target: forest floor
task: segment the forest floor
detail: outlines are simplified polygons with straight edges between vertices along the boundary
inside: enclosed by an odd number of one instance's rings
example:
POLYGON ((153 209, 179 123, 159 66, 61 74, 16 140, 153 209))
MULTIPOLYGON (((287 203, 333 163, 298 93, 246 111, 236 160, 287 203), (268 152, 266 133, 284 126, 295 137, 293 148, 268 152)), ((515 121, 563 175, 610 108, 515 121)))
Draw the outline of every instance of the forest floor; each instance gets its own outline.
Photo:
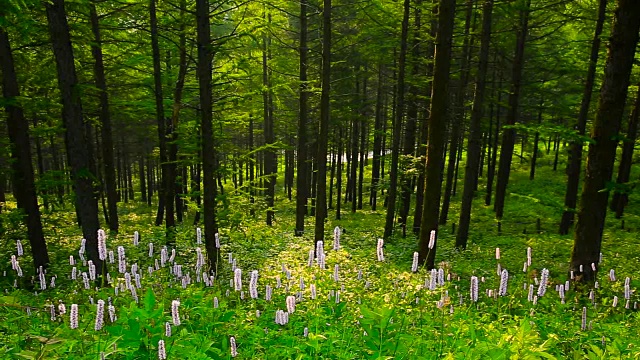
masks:
MULTIPOLYGON (((57 211, 43 215, 53 265, 46 275, 47 290, 41 290, 37 277, 16 278, 9 259, 15 252, 14 241, 0 246, 0 263, 6 273, 0 280, 0 358, 132 359, 158 358, 159 341, 164 341, 168 359, 226 358, 232 356, 231 337, 237 345, 237 358, 317 358, 340 359, 371 358, 428 359, 533 358, 640 358, 638 297, 640 253, 637 232, 640 227, 640 205, 632 200, 624 216, 624 224, 609 214, 604 232, 601 269, 597 288, 575 288, 566 271, 574 237, 557 235, 566 179, 562 170, 553 171, 543 156, 534 181, 528 180, 527 164, 514 163, 500 235, 491 206, 484 206, 484 183, 482 179, 473 210, 469 246, 463 253, 454 249, 453 223, 457 222, 461 180, 450 211, 449 222, 438 234, 437 272, 411 271, 416 238, 395 236, 384 244, 384 261, 377 261, 376 246, 384 225, 385 210, 371 211, 367 204, 355 213, 343 208, 341 221, 335 220, 335 211, 330 209, 327 224, 326 269, 308 265, 312 241, 313 218, 309 217, 306 225, 309 235, 294 238, 295 200, 289 201, 279 186, 275 226, 264 226, 264 209, 258 208, 254 219, 248 199, 234 197, 219 208, 221 248, 218 279, 208 286, 197 272, 197 245, 192 209, 178 230, 175 262, 183 268, 154 265, 160 260, 165 229, 152 225, 156 209, 135 203, 119 204, 121 231, 107 237, 109 251, 124 246, 128 265, 137 264, 129 285, 128 277, 118 273, 117 261, 109 266, 112 287, 85 289, 80 274, 88 268, 77 263, 78 280, 71 280, 70 254, 78 258, 80 231, 74 224, 73 211, 57 211), (296 296, 295 313, 290 308, 286 325, 275 324, 277 310, 287 311, 286 296, 296 296), (110 308, 104 311, 105 326, 97 326, 97 300, 112 304, 117 319, 112 322, 110 308), (253 270, 259 271, 257 300, 250 297, 249 282, 253 270), (242 269, 242 292, 232 288, 233 266, 242 269), (70 329, 70 304, 78 304, 79 328, 70 329), (508 270, 507 294, 500 297, 501 269, 508 270), (180 325, 175 325, 171 310, 173 300, 179 299, 180 325), (333 228, 341 227, 340 250, 333 250, 333 228), (471 277, 479 278, 477 302, 470 295, 471 277), (533 263, 522 271, 530 246, 533 263), (140 233, 140 245, 132 246, 133 231, 140 233), (569 288, 562 299, 560 286, 568 282, 569 288), (61 315, 59 305, 65 303, 66 313, 61 315), (149 242, 156 244, 150 258, 149 242), (496 260, 496 248, 500 248, 501 258, 496 260), (56 276, 54 289, 50 285, 51 277, 56 276), (174 330, 168 337, 167 325, 174 330)), ((19 259, 26 275, 32 272, 28 255, 19 259)), ((15 240, 24 229, 17 228, 6 237, 15 240)), ((234 191, 229 181, 226 197, 234 191)))

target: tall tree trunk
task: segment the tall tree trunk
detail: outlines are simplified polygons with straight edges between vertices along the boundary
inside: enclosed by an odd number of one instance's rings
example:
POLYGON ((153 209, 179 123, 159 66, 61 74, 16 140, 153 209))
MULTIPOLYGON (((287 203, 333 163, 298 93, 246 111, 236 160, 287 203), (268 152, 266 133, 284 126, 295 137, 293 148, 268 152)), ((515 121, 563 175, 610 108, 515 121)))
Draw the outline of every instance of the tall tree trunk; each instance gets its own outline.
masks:
MULTIPOLYGON (((351 153, 350 173, 348 182, 349 186, 349 191, 351 203, 351 212, 355 213, 357 209, 357 174, 359 158, 359 143, 361 119, 361 115, 359 111, 355 111, 357 115, 353 116, 352 122, 351 153)), ((358 109, 362 105, 360 99, 360 79, 357 78, 360 71, 360 67, 359 65, 353 70, 356 74, 355 89, 355 100, 354 109, 358 109)))
POLYGON ((395 111, 393 127, 392 159, 391 163, 390 180, 390 185, 388 193, 387 212, 385 221, 384 236, 385 239, 389 238, 393 233, 397 199, 399 190, 398 181, 399 159, 401 134, 404 111, 405 76, 408 30, 410 11, 410 0, 404 0, 404 12, 402 24, 400 44, 400 52, 398 62, 398 72, 395 111))
POLYGON ((375 116, 374 129, 373 156, 370 196, 370 204, 373 211, 376 211, 377 207, 377 192, 380 180, 380 174, 382 151, 382 140, 384 135, 383 130, 383 121, 384 117, 383 112, 383 78, 384 68, 382 64, 378 64, 378 80, 376 94, 375 116))
MULTIPOLYGON (((616 183, 623 186, 629 181, 633 157, 635 142, 637 134, 638 124, 640 117, 640 85, 639 88, 633 110, 629 118, 627 131, 623 146, 622 156, 619 165, 616 183)), ((628 192, 626 189, 622 192, 618 191, 614 192, 611 204, 611 209, 616 212, 616 218, 621 218, 623 214, 624 208, 628 202, 628 192)))
POLYGON ((463 127, 464 109, 464 102, 466 95, 466 91, 470 69, 468 65, 471 39, 469 34, 474 5, 474 0, 467 0, 463 45, 461 57, 460 70, 460 77, 456 94, 450 133, 449 157, 447 167, 447 173, 445 187, 442 204, 442 209, 439 215, 439 224, 443 226, 447 222, 451 198, 455 180, 454 176, 458 157, 458 149, 463 127))
POLYGON ((253 152, 254 146, 254 123, 252 113, 249 116, 248 132, 249 160, 249 192, 251 208, 250 209, 250 215, 253 216, 255 215, 255 210, 253 206, 255 202, 256 189, 255 178, 255 170, 256 160, 255 156, 253 152))
POLYGON ((320 130, 318 138, 318 143, 316 161, 317 166, 315 228, 315 242, 324 241, 324 223, 327 216, 326 189, 326 172, 328 137, 328 130, 330 119, 330 91, 331 69, 331 0, 323 0, 323 25, 322 48, 322 82, 320 110, 320 130))
POLYGON ((587 158, 586 172, 576 224, 570 269, 577 275, 577 280, 593 282, 596 278, 597 268, 592 271, 592 264, 598 264, 601 249, 603 229, 604 229, 609 191, 603 191, 612 177, 620 126, 628 90, 629 80, 640 28, 640 7, 635 0, 618 0, 608 50, 604 73, 604 79, 601 87, 598 108, 591 133, 592 142, 590 143, 587 158))
POLYGON ((448 88, 451 63, 452 36, 455 19, 455 0, 440 0, 438 19, 439 27, 435 41, 436 42, 434 72, 433 86, 428 135, 429 133, 425 170, 425 191, 419 241, 419 262, 426 265, 428 269, 434 268, 437 240, 430 249, 430 233, 433 229, 438 235, 438 216, 442 186, 443 161, 445 136, 446 132, 448 104, 448 88))
MULTIPOLYGON (((424 165, 426 162, 426 156, 428 136, 428 112, 430 108, 430 97, 432 90, 432 78, 434 65, 434 61, 428 61, 426 68, 426 78, 428 82, 425 88, 424 94, 425 99, 424 108, 426 109, 425 113, 422 117, 420 127, 420 135, 417 154, 416 154, 419 159, 415 206, 413 222, 413 233, 417 236, 419 236, 422 218, 422 214, 424 197, 424 190, 425 176, 424 165)), ((437 34, 437 29, 438 25, 437 20, 437 1, 433 0, 431 22, 429 31, 430 39, 427 44, 426 56, 433 60, 435 56, 435 38, 437 34)))
MULTIPOLYGON (((412 45, 411 60, 412 64, 411 77, 413 80, 409 85, 408 89, 409 97, 406 120, 403 153, 407 157, 415 155, 415 148, 417 124, 418 108, 418 96, 419 88, 417 84, 420 78, 420 41, 421 23, 420 12, 421 0, 416 0, 414 14, 414 31, 412 45)), ((410 211, 411 199, 413 192, 413 186, 414 176, 406 173, 403 177, 402 194, 402 200, 398 219, 398 223, 402 226, 403 236, 406 236, 407 219, 410 211)))
POLYGON ((215 243, 215 235, 218 231, 216 217, 216 196, 217 192, 216 181, 216 154, 214 146, 214 139, 212 117, 212 71, 213 53, 211 47, 209 0, 196 0, 197 42, 198 53, 197 70, 197 75, 199 86, 199 96, 201 112, 202 148, 204 207, 204 217, 205 245, 208 258, 209 270, 217 272, 217 265, 219 253, 215 243))
MULTIPOLYGON (((524 63, 524 53, 528 29, 529 16, 531 0, 524 0, 523 7, 520 12, 520 27, 517 31, 516 49, 513 62, 512 73, 512 82, 509 97, 509 106, 506 119, 506 125, 512 126, 516 124, 524 63)), ((502 220, 507 187, 510 172, 516 134, 515 129, 510 128, 503 131, 502 143, 496 188, 494 207, 497 219, 502 220)))
POLYGON ((159 155, 161 171, 161 178, 158 189, 158 209, 155 222, 156 226, 161 226, 164 216, 167 189, 168 163, 167 155, 166 134, 161 72, 160 63, 160 54, 158 40, 158 35, 156 11, 156 0, 150 0, 149 4, 150 20, 150 28, 152 48, 153 63, 154 90, 156 110, 156 119, 158 131, 159 145, 159 155))
MULTIPOLYGON (((490 117, 493 118, 494 106, 495 108, 495 129, 493 133, 493 142, 489 144, 492 150, 491 156, 488 160, 487 173, 487 183, 485 199, 485 205, 488 206, 491 204, 497 159, 499 141, 500 127, 500 119, 502 95, 502 73, 500 73, 497 88, 498 92, 497 101, 494 101, 495 97, 495 91, 496 89, 495 82, 493 83, 490 107, 490 117)), ((497 63, 495 63, 497 52, 494 58, 495 67, 497 68, 497 63)), ((496 76, 496 70, 494 70, 494 80, 496 76)))
MULTIPOLYGON (((536 131, 534 139, 534 143, 532 153, 529 179, 534 181, 535 175, 537 158, 538 154, 539 146, 539 142, 540 132, 536 131)), ((541 126, 542 122, 544 100, 541 96, 538 113, 538 126, 541 126)))
MULTIPOLYGON (((263 52, 262 56, 263 78, 263 86, 264 134, 265 145, 267 149, 264 153, 264 172, 266 184, 266 202, 267 206, 266 223, 268 226, 272 226, 275 213, 273 209, 274 205, 276 177, 276 154, 273 148, 275 142, 274 131, 272 92, 270 81, 270 72, 268 63, 270 59, 270 40, 267 34, 263 38, 263 52)), ((271 24, 271 16, 269 13, 268 18, 268 23, 271 24)))
POLYGON ((336 220, 341 220, 341 206, 342 184, 342 175, 343 141, 343 130, 341 125, 339 125, 338 138, 338 145, 337 168, 337 175, 336 185, 337 189, 336 206, 336 220))
MULTIPOLYGON (((561 219, 559 231, 561 235, 567 235, 574 220, 574 215, 577 203, 582 161, 582 139, 576 139, 570 143, 569 154, 569 160, 566 171, 568 176, 564 202, 564 211, 561 219)), ((601 41, 600 37, 603 30, 608 0, 599 0, 598 15, 595 32, 592 42, 589 63, 581 105, 576 124, 576 128, 579 136, 584 136, 586 131, 586 127, 593 88, 595 81, 595 75, 601 41)))
POLYGON ((147 198, 147 188, 146 190, 147 185, 145 179, 146 181, 144 162, 144 156, 142 153, 139 157, 138 162, 138 169, 139 173, 138 173, 140 184, 141 200, 146 203, 147 203, 148 199, 147 198))
POLYGON ((58 81, 62 102, 62 114, 68 159, 75 190, 77 211, 81 220, 83 236, 86 240, 86 247, 89 260, 93 261, 98 274, 103 274, 103 260, 99 258, 98 251, 97 232, 99 228, 98 211, 98 206, 93 184, 95 178, 87 150, 92 146, 86 134, 86 128, 83 117, 80 95, 74 61, 74 57, 64 5, 64 0, 54 0, 45 5, 52 44, 57 67, 58 81))
MULTIPOLYGON (((20 91, 11 48, 7 32, 0 25, 0 70, 2 74, 2 82, 3 96, 5 100, 5 108, 7 115, 7 125, 9 138, 11 146, 12 168, 12 183, 18 207, 25 210, 27 230, 35 269, 41 267, 46 268, 50 261, 43 232, 35 185, 31 154, 29 135, 29 127, 20 104, 20 91)), ((4 186, 0 185, 0 191, 4 191, 4 186)), ((0 182, 5 180, 0 177, 0 182)))
POLYGON ((102 44, 99 22, 94 0, 89 2, 90 12, 91 27, 94 38, 91 47, 94 60, 94 77, 97 89, 99 90, 99 98, 100 106, 99 117, 101 128, 101 145, 104 175, 104 180, 108 209, 109 227, 111 231, 117 232, 119 227, 119 223, 117 211, 117 195, 115 185, 115 173, 113 149, 113 143, 109 107, 108 94, 103 63, 102 44))
POLYGON ((465 249, 467 244, 469 232, 471 216, 472 204, 478 176, 482 136, 481 126, 483 114, 484 99, 488 66, 489 49, 491 37, 492 12, 493 8, 493 0, 489 0, 484 3, 483 10, 483 18, 478 70, 476 77, 476 84, 475 93, 471 116, 468 143, 464 183, 458 229, 456 236, 456 248, 465 249))

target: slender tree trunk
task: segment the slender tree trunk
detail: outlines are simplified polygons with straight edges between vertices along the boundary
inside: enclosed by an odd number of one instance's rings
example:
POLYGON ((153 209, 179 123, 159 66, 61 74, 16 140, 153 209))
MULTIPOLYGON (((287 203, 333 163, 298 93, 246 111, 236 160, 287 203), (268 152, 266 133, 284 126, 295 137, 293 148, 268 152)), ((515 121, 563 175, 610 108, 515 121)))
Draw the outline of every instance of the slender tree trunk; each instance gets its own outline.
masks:
MULTIPOLYGON (((7 125, 9 138, 11 146, 12 168, 12 182, 15 198, 19 208, 25 210, 27 230, 34 265, 34 269, 46 268, 50 261, 42 227, 41 218, 36 191, 29 137, 29 127, 24 115, 20 100, 20 91, 12 51, 7 32, 0 25, 0 70, 2 74, 2 86, 4 99, 9 101, 5 101, 5 110, 7 114, 7 125)), ((4 186, 0 184, 0 191, 4 192, 4 186)), ((0 176, 0 182, 5 180, 0 176)))
MULTIPOLYGON (((488 145, 492 148, 492 153, 488 163, 487 172, 487 183, 485 201, 485 205, 488 206, 491 204, 494 180, 497 161, 500 127, 500 118, 502 94, 501 92, 502 86, 502 73, 500 73, 497 89, 498 91, 497 102, 494 102, 495 96, 495 89, 496 91, 495 82, 492 91, 492 95, 491 97, 492 101, 490 105, 490 117, 493 118, 493 112, 495 106, 495 129, 493 133, 493 142, 488 145)), ((494 56, 494 64, 495 62, 496 56, 494 56)), ((495 78, 495 71, 494 72, 494 80, 495 78)), ((497 62, 495 66, 497 67, 497 62)))
MULTIPOLYGON (((517 117, 524 63, 524 53, 528 29, 529 16, 531 0, 524 0, 524 4, 520 14, 520 27, 517 32, 516 48, 513 62, 512 73, 512 82, 509 97, 509 106, 506 119, 506 125, 510 126, 515 125, 517 117)), ((503 131, 502 143, 496 188, 494 207, 497 219, 502 220, 507 187, 510 172, 516 134, 515 129, 510 128, 503 131)))
POLYGON ((481 126, 483 114, 484 99, 488 66, 489 49, 491 37, 491 31, 493 4, 493 0, 489 0, 484 3, 483 10, 483 20, 481 34, 481 42, 480 46, 478 71, 476 77, 476 84, 475 93, 471 116, 468 143, 464 183, 458 229, 456 236, 456 248, 466 249, 469 233, 472 205, 475 190, 478 176, 481 147, 481 139, 482 135, 481 126))
MULTIPOLYGON (((263 39, 263 52, 262 56, 263 78, 263 89, 264 129, 264 138, 267 149, 264 153, 264 172, 266 184, 266 202, 267 206, 266 223, 269 227, 273 225, 274 211, 275 186, 276 180, 276 154, 273 148, 275 140, 274 133, 272 93, 270 81, 270 72, 268 63, 270 58, 270 39, 266 34, 263 39)), ((269 13, 267 22, 271 23, 271 16, 269 13)))
POLYGON ((323 0, 323 25, 322 48, 322 75, 320 113, 320 130, 318 138, 318 143, 316 161, 317 166, 316 195, 315 230, 315 242, 324 241, 324 223, 327 216, 326 189, 326 172, 328 137, 328 130, 330 119, 330 91, 331 69, 331 0, 323 0))
POLYGON ((604 229, 609 191, 603 191, 612 177, 620 127, 629 85, 629 81, 640 29, 640 8, 635 0, 618 0, 608 50, 604 72, 605 76, 601 87, 598 108, 591 132, 591 141, 587 158, 586 172, 576 224, 570 269, 576 276, 578 281, 592 282, 596 279, 597 267, 592 264, 599 264, 603 230, 604 229))
POLYGON ((115 186, 115 173, 113 149, 113 144, 107 87, 104 70, 101 35, 100 31, 99 20, 94 1, 89 1, 91 26, 94 40, 91 46, 94 60, 94 77, 97 89, 99 90, 99 98, 100 106, 99 117, 101 128, 101 145, 104 175, 104 180, 107 200, 109 219, 108 223, 111 231, 117 232, 119 227, 119 223, 117 211, 117 196, 115 186))
MULTIPOLYGON (((582 139, 576 139, 570 143, 569 154, 569 159, 566 171, 568 176, 564 202, 564 210, 560 224, 560 235, 567 235, 574 220, 574 215, 577 203, 582 161, 582 139)), ((579 136, 584 136, 586 131, 586 127, 593 88, 595 81, 595 76, 600 46, 600 37, 603 30, 606 13, 607 0, 599 0, 598 16, 595 31, 591 46, 591 51, 583 95, 576 125, 576 129, 579 136)))
POLYGON ((140 184, 141 200, 146 203, 147 203, 148 200, 147 195, 147 185, 145 179, 146 178, 145 173, 144 160, 144 156, 142 153, 139 157, 138 162, 138 169, 139 173, 138 173, 140 184))
POLYGON ((383 92, 384 88, 383 83, 383 78, 384 68, 382 64, 378 64, 378 80, 376 94, 375 116, 374 131, 373 154, 372 175, 370 195, 370 204, 373 211, 376 211, 377 207, 377 192, 380 180, 381 161, 382 153, 382 141, 384 136, 383 129, 383 118, 384 120, 383 111, 383 92))
MULTIPOLYGON (((629 118, 627 131, 623 146, 622 156, 619 165, 616 183, 620 186, 626 186, 625 183, 629 182, 634 150, 640 116, 640 85, 639 88, 633 110, 629 118)), ((615 191, 611 203, 611 210, 616 212, 616 218, 621 218, 624 212, 624 208, 628 202, 628 192, 625 188, 625 191, 615 191)))
POLYGON ((216 181, 217 164, 214 143, 212 116, 213 107, 212 100, 212 71, 213 53, 211 47, 209 0, 196 0, 197 42, 198 53, 197 70, 197 75, 199 86, 199 96, 201 113, 203 177, 204 193, 204 219, 205 245, 208 258, 209 270, 217 273, 217 265, 219 253, 215 243, 215 235, 218 231, 216 217, 216 196, 217 192, 216 181))
MULTIPOLYGON (((539 139, 540 135, 538 131, 536 131, 534 139, 534 143, 532 153, 530 169, 530 174, 529 179, 534 181, 535 175, 537 158, 538 154, 539 144, 539 139)), ((541 96, 538 114, 538 125, 540 126, 542 124, 543 108, 544 100, 541 96)))
POLYGON ((343 131, 342 126, 339 125, 338 138, 338 146, 337 169, 337 178, 336 185, 337 189, 336 206, 336 220, 341 220, 341 206, 342 184, 342 166, 343 140, 342 142, 343 135, 343 131))
POLYGON ((249 135, 248 133, 249 141, 249 167, 250 165, 249 176, 250 188, 249 192, 251 208, 250 211, 250 215, 254 217, 255 211, 253 204, 255 203, 256 188, 255 181, 255 171, 256 159, 253 153, 254 145, 254 123, 252 115, 250 113, 249 118, 249 135))
POLYGON ((419 262, 426 265, 428 269, 434 269, 437 241, 430 245, 430 232, 434 231, 438 235, 438 216, 442 186, 443 161, 444 147, 447 119, 449 74, 451 65, 452 36, 455 19, 455 0, 440 0, 438 19, 439 27, 435 41, 436 42, 433 87, 428 134, 429 134, 425 170, 425 191, 419 241, 419 262))
MULTIPOLYGON (((352 124, 351 151, 351 157, 349 181, 349 191, 351 203, 351 212, 355 214, 357 207, 357 174, 359 158, 359 147, 360 127, 361 121, 359 112, 355 112, 358 114, 352 118, 352 124)), ((356 76, 355 101, 354 108, 355 109, 362 105, 359 99, 361 95, 360 92, 360 81, 356 76)), ((355 71, 357 75, 360 71, 360 66, 357 66, 355 71)))
POLYGON ((103 260, 99 258, 98 253, 97 232, 99 228, 98 211, 98 206, 93 185, 94 175, 87 150, 91 145, 86 133, 86 127, 84 122, 78 81, 75 68, 74 58, 64 4, 64 0, 54 0, 45 5, 49 28, 58 75, 58 81, 62 102, 62 114, 68 159, 75 190, 77 211, 80 216, 82 231, 85 239, 88 258, 95 264, 98 275, 103 273, 103 260))
POLYGON ((399 160, 401 134, 404 111, 405 75, 405 70, 407 47, 408 30, 410 10, 410 0, 404 0, 404 11, 401 34, 400 45, 400 50, 398 62, 398 72, 395 111, 393 130, 392 156, 390 178, 390 185, 388 195, 387 212, 385 221, 384 238, 387 239, 393 234, 397 198, 399 189, 398 182, 399 160))
POLYGON ((162 86, 162 81, 160 63, 160 53, 158 41, 158 34, 156 12, 156 0, 150 0, 149 4, 151 41, 152 45, 153 65, 154 88, 156 111, 156 119, 158 131, 159 145, 159 155, 161 170, 161 178, 158 189, 158 209, 155 222, 156 226, 160 226, 163 221, 168 183, 167 184, 168 167, 165 121, 162 86))

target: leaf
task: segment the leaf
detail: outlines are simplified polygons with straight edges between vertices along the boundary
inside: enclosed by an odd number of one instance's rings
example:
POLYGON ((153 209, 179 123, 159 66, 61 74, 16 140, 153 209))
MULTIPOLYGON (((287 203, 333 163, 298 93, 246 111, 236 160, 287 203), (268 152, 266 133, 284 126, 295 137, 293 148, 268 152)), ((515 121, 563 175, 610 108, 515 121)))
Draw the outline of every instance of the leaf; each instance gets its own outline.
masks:
POLYGON ((156 300, 153 292, 151 288, 148 288, 146 293, 145 296, 144 303, 146 312, 149 313, 152 311, 155 305, 156 300))

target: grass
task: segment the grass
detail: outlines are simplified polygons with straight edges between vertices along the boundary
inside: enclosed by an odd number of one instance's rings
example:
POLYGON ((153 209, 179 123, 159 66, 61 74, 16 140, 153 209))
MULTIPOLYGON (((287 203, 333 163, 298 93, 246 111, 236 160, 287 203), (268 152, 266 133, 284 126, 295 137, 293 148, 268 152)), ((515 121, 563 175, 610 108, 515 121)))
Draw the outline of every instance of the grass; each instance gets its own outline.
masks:
MULTIPOLYGON (((182 265, 182 276, 178 276, 169 265, 149 273, 148 266, 154 267, 164 241, 162 228, 151 226, 155 209, 134 204, 120 204, 121 233, 107 237, 109 251, 125 246, 128 268, 135 263, 141 276, 141 287, 136 289, 137 303, 115 264, 109 266, 113 287, 85 289, 82 280, 70 280, 69 255, 78 256, 80 232, 74 225, 73 212, 58 211, 46 214, 44 221, 53 264, 46 276, 48 289, 41 291, 37 276, 18 278, 11 268, 10 256, 15 253, 14 240, 24 238, 24 229, 8 214, 2 214, 7 231, 0 252, 4 274, 0 279, 0 354, 1 358, 54 359, 158 359, 158 342, 164 340, 168 359, 231 358, 230 338, 236 339, 238 358, 283 359, 348 359, 361 358, 436 359, 640 358, 640 341, 637 337, 638 311, 633 308, 639 296, 632 291, 628 310, 624 296, 625 277, 629 277, 631 290, 638 288, 639 241, 631 230, 640 226, 638 206, 631 202, 623 230, 619 221, 609 216, 604 234, 603 253, 598 289, 569 287, 563 304, 556 287, 568 280, 567 264, 573 241, 571 236, 557 236, 564 186, 564 173, 552 171, 542 157, 536 180, 530 182, 525 168, 515 161, 500 235, 490 207, 483 206, 483 182, 474 205, 469 249, 461 253, 454 249, 451 225, 441 227, 437 259, 444 281, 433 288, 432 274, 424 269, 411 273, 412 256, 417 247, 415 237, 393 237, 384 245, 385 262, 376 261, 376 244, 384 223, 384 210, 373 212, 366 207, 353 214, 347 210, 340 221, 334 220, 332 210, 326 224, 327 269, 308 266, 308 253, 313 243, 310 235, 301 238, 293 237, 294 204, 279 193, 275 226, 263 225, 264 208, 258 208, 255 220, 250 214, 251 205, 243 198, 234 197, 221 208, 221 258, 218 277, 211 286, 205 285, 196 270, 196 235, 189 218, 177 230, 176 263, 182 265), (95 330, 97 300, 113 304, 118 318, 112 323, 105 309, 103 329, 95 330), (286 310, 285 297, 297 296, 297 305, 286 326, 274 323, 276 310, 286 310), (544 296, 529 300, 529 286, 538 292, 542 269, 549 269, 549 284, 544 296), (228 253, 243 272, 243 292, 229 287, 233 274, 228 253), (171 303, 179 298, 181 326, 173 326, 170 338, 165 333, 166 323, 172 324, 171 303), (258 299, 249 298, 249 275, 252 270, 259 270, 258 299), (509 270, 507 296, 497 296, 500 283, 498 268, 509 270), (338 226, 345 230, 340 239, 340 251, 332 250, 331 229, 338 226), (69 312, 71 304, 79 304, 79 327, 71 330, 69 312), (477 303, 470 299, 470 277, 479 278, 479 294, 477 303), (528 246, 532 248, 533 264, 523 271, 528 246), (140 246, 132 246, 132 232, 140 232, 140 246), (154 257, 149 258, 147 243, 155 243, 154 257), (50 312, 65 303, 68 313, 50 312), (266 285, 273 289, 272 300, 266 300, 266 285), (609 279, 609 269, 615 269, 616 281, 609 279), (501 259, 495 259, 495 247, 501 248, 501 259), (50 277, 56 276, 56 288, 50 288, 50 277), (581 322, 586 308, 586 328, 581 322), (541 232, 536 231, 537 218, 541 224, 541 232), (337 264, 339 280, 333 278, 337 264), (312 284, 317 294, 312 300, 312 284)), ((457 222, 459 195, 453 199, 449 222, 457 222)), ((26 274, 33 273, 28 255, 18 259, 26 274)), ((79 272, 87 271, 86 266, 78 265, 79 272)), ((312 230, 311 217, 305 226, 312 230)))

